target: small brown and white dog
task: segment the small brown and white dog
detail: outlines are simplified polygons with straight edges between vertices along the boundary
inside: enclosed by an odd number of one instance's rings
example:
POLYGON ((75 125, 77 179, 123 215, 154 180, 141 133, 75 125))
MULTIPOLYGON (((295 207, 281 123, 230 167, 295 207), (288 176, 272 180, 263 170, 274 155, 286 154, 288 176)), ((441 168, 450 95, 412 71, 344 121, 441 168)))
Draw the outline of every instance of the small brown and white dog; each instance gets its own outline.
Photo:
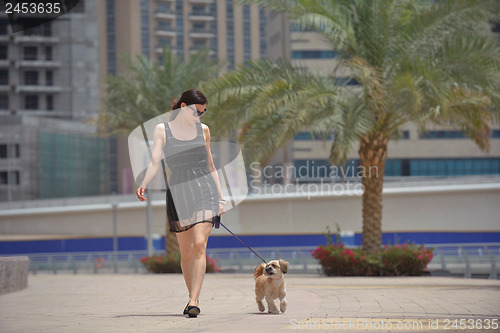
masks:
POLYGON ((281 260, 276 260, 270 261, 267 265, 263 263, 256 267, 254 271, 255 285, 256 301, 260 312, 265 311, 265 307, 262 301, 264 297, 268 305, 268 312, 274 314, 279 314, 280 312, 284 313, 287 307, 285 281, 284 283, 283 275, 287 273, 288 267, 288 262, 280 259, 281 260), (280 301, 280 309, 279 311, 274 302, 278 297, 280 301))

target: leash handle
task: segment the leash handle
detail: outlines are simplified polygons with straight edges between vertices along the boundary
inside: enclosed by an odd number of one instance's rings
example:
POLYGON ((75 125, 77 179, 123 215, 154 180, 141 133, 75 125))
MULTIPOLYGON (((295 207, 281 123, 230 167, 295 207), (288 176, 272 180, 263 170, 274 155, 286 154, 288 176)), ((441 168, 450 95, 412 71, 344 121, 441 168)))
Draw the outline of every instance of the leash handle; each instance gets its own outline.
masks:
POLYGON ((237 236, 232 232, 221 222, 219 222, 220 224, 221 225, 236 238, 249 249, 258 257, 266 264, 268 263, 258 254, 245 243, 237 236))

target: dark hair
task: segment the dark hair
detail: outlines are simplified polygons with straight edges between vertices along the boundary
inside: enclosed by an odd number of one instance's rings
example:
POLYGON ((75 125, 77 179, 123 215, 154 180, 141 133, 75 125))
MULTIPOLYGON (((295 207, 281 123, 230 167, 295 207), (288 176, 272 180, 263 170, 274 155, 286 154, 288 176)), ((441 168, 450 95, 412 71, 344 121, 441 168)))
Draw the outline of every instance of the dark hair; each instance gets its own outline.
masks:
POLYGON ((176 118, 180 110, 179 110, 181 106, 181 103, 185 103, 186 105, 199 104, 207 104, 207 100, 203 93, 200 91, 196 89, 185 90, 181 95, 181 97, 176 101, 175 99, 172 103, 172 110, 177 110, 172 113, 170 120, 172 120, 176 118))

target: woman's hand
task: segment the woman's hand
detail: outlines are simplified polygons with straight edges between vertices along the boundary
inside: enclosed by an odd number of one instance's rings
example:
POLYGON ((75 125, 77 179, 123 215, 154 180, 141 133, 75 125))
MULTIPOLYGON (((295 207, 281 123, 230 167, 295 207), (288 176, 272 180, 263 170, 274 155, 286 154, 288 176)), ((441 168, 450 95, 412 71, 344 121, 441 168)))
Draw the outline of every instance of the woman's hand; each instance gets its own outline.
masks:
POLYGON ((136 194, 140 201, 144 201, 148 200, 144 197, 144 195, 146 188, 142 186, 141 186, 136 190, 136 194))
POLYGON ((221 202, 219 202, 219 212, 218 214, 219 216, 225 213, 224 207, 225 203, 221 202))

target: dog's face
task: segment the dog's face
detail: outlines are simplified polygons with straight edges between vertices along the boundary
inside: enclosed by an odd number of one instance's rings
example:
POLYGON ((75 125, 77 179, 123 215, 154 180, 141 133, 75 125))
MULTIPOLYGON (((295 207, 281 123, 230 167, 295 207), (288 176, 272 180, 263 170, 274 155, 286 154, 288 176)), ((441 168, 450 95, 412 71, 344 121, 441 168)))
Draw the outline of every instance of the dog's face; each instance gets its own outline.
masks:
POLYGON ((274 260, 267 263, 267 264, 264 269, 264 275, 270 278, 275 279, 280 279, 283 275, 287 273, 288 267, 288 262, 287 262, 283 260, 274 260))

